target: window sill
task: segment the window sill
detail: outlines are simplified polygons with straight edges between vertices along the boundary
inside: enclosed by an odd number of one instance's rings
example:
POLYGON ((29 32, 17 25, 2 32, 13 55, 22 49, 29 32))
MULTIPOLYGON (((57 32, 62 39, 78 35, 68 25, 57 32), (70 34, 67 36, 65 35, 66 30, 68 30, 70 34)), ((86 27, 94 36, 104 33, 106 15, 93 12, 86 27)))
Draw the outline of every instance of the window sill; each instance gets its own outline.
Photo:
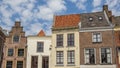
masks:
POLYGON ((95 64, 84 64, 87 65, 97 65, 95 64))
POLYGON ((54 48, 63 48, 65 46, 57 46, 54 48))
POLYGON ((103 42, 91 42, 94 44, 101 44, 103 42))
POLYGON ((102 63, 99 65, 112 65, 112 63, 102 63))
POLYGON ((67 64, 67 66, 75 66, 75 64, 67 64))
POLYGON ((68 47, 76 47, 74 46, 65 46, 68 47))
POLYGON ((54 66, 65 66, 62 64, 57 64, 54 66))

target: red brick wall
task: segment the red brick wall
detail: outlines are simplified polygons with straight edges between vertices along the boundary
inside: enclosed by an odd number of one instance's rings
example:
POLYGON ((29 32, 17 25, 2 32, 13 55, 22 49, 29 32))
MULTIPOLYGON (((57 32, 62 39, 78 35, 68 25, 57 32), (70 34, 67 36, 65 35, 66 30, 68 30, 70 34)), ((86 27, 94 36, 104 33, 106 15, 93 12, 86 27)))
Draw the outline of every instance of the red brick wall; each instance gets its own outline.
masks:
POLYGON ((112 48, 112 63, 115 64, 115 47, 113 41, 113 32, 111 31, 99 31, 102 35, 102 42, 100 43, 93 43, 92 40, 92 33, 94 32, 80 32, 80 63, 81 65, 85 63, 84 60, 84 48, 95 48, 96 50, 96 64, 100 64, 100 54, 99 49, 102 47, 108 47, 112 48))

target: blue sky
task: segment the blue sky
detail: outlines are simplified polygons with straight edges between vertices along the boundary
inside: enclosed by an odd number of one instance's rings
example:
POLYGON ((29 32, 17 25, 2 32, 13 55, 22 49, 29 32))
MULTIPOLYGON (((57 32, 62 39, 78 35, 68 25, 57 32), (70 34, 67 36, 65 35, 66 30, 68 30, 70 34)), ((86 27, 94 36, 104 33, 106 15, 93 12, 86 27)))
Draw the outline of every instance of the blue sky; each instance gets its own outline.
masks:
POLYGON ((26 35, 36 35, 42 28, 48 36, 49 35, 51 34, 51 27, 53 22, 53 18, 55 14, 56 15, 73 14, 88 13, 93 12, 102 11, 102 7, 105 3, 106 4, 108 5, 110 10, 112 10, 113 14, 113 15, 118 16, 120 15, 120 0, 0 0, 0 26, 4 29, 8 29, 6 30, 10 31, 12 26, 13 26, 15 21, 21 21, 22 26, 24 27, 24 31, 26 32, 26 35))

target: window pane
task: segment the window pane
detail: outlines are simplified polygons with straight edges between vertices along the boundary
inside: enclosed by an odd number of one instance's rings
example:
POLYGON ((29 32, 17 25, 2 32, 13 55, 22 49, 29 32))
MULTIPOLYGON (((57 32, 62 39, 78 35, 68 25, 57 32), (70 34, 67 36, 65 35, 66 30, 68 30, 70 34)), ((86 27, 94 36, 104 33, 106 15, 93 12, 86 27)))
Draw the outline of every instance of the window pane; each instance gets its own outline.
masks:
POLYGON ((17 61, 17 68, 23 68, 23 61, 17 61))
POLYGON ((63 51, 57 51, 56 54, 56 64, 63 64, 63 51))
POLYGON ((24 56, 24 49, 18 49, 18 56, 24 56))
POLYGON ((11 61, 7 61, 6 68, 12 68, 12 66, 13 62, 11 61))
POLYGON ((75 54, 73 50, 72 51, 68 51, 67 54, 67 58, 68 62, 67 60, 68 64, 74 64, 75 62, 75 58, 74 54, 75 54))
POLYGON ((13 38, 13 42, 19 42, 19 36, 17 35, 16 34, 13 38))
POLYGON ((67 37, 67 45, 70 46, 74 46, 74 34, 68 34, 67 37))
POLYGON ((91 49, 86 48, 88 49, 85 49, 85 53, 86 51, 85 56, 85 60, 87 61, 84 61, 88 64, 95 64, 95 58, 94 53, 94 49, 90 48, 91 49))
POLYGON ((43 52, 44 48, 44 43, 42 42, 37 42, 37 52, 43 52))
POLYGON ((63 46, 63 34, 59 34, 58 33, 57 37, 56 41, 57 39, 57 44, 55 45, 59 46, 63 46))
POLYGON ((101 63, 105 64, 110 63, 111 63, 111 53, 110 48, 101 48, 101 63))
POLYGON ((13 49, 8 49, 8 56, 13 56, 13 51, 14 53, 13 49))
POLYGON ((93 33, 93 38, 92 36, 93 42, 101 42, 102 41, 101 38, 101 34, 99 33, 93 33))

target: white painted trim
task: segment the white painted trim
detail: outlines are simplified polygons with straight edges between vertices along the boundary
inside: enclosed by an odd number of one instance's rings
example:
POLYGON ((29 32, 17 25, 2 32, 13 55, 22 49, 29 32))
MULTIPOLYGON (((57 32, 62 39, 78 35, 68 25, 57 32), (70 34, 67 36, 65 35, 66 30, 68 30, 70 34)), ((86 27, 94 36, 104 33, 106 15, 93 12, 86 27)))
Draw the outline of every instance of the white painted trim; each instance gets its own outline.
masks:
POLYGON ((99 50, 100 56, 99 54, 100 60, 100 65, 101 63, 101 48, 99 48, 99 50))
POLYGON ((115 30, 111 28, 109 29, 100 29, 94 28, 96 29, 80 29, 79 33, 80 32, 89 32, 102 31, 108 31, 115 30))
POLYGON ((96 63, 96 49, 94 47, 94 51, 95 59, 95 65, 96 63))
POLYGON ((110 26, 113 26, 111 22, 109 20, 105 10, 104 9, 104 14, 107 21, 110 26))

